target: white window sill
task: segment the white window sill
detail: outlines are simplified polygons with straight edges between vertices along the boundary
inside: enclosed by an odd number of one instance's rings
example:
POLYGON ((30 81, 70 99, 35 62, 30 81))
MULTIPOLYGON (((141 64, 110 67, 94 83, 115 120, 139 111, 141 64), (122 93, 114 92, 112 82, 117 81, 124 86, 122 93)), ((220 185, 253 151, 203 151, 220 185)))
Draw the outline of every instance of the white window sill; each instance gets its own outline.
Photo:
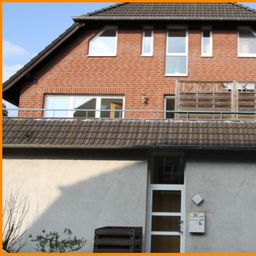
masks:
POLYGON ((141 57, 153 57, 153 54, 141 54, 141 57))
POLYGON ((212 58, 214 56, 212 55, 202 55, 199 57, 206 58, 212 58))
POLYGON ((187 74, 165 74, 165 77, 186 77, 189 75, 187 74))
POLYGON ((241 58, 256 58, 256 54, 246 55, 242 54, 238 54, 238 57, 241 58))
POLYGON ((109 55, 94 55, 90 54, 86 56, 89 57, 117 57, 117 54, 109 55))

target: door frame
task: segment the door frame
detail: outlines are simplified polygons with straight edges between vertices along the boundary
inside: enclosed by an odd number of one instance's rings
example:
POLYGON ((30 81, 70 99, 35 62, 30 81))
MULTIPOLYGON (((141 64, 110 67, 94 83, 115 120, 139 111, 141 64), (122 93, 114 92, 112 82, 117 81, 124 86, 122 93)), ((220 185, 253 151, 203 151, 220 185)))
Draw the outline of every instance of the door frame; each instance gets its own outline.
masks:
MULTIPOLYGON (((151 252, 151 237, 152 233, 151 229, 152 219, 152 198, 153 190, 164 190, 177 191, 181 191, 181 210, 180 215, 175 214, 171 215, 165 215, 168 216, 181 216, 182 224, 182 233, 178 232, 175 232, 175 234, 180 235, 180 253, 181 253, 185 252, 185 248, 186 226, 186 211, 185 205, 186 207, 185 180, 186 182, 185 175, 185 164, 184 167, 184 184, 180 185, 174 184, 151 184, 151 176, 153 165, 155 155, 156 156, 180 156, 185 158, 184 154, 175 152, 171 153, 163 152, 159 152, 157 153, 153 153, 150 158, 148 169, 148 179, 147 184, 148 182, 147 191, 147 204, 146 211, 147 209, 146 216, 146 237, 145 242, 146 246, 146 252, 151 252)), ((169 233, 174 235, 174 232, 167 232, 169 233)), ((155 235, 157 231, 153 231, 155 235)), ((161 231, 162 235, 165 231, 161 231)))

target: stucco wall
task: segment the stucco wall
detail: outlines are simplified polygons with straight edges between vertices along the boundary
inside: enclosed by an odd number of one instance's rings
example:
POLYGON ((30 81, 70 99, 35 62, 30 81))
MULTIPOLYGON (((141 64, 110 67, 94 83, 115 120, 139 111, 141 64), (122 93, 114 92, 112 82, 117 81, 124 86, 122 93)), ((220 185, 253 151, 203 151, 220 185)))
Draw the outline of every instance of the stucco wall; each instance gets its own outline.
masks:
POLYGON ((238 154, 217 156, 205 157, 204 155, 196 156, 195 155, 187 159, 186 172, 185 176, 186 180, 186 211, 187 221, 189 212, 205 212, 206 216, 206 234, 190 234, 186 229, 186 251, 194 252, 201 251, 212 252, 210 251, 256 252, 255 234, 256 226, 256 192, 255 188, 256 180, 256 161, 255 156, 248 159, 247 154, 238 154), (204 198, 204 202, 200 206, 196 206, 191 199, 197 192, 204 198))
MULTIPOLYGON (((3 196, 7 196, 10 191, 14 189, 20 188, 21 193, 28 197, 30 204, 30 210, 26 223, 28 227, 27 235, 31 234, 36 235, 43 229, 62 232, 66 227, 71 229, 75 235, 84 237, 87 241, 84 251, 92 251, 93 247, 94 231, 96 228, 106 226, 143 226, 143 231, 145 231, 146 193, 147 171, 147 163, 143 161, 94 160, 48 159, 35 159, 22 158, 18 159, 5 159, 3 162, 3 196)), ((24 248, 24 251, 31 251, 35 247, 29 241, 24 248)))

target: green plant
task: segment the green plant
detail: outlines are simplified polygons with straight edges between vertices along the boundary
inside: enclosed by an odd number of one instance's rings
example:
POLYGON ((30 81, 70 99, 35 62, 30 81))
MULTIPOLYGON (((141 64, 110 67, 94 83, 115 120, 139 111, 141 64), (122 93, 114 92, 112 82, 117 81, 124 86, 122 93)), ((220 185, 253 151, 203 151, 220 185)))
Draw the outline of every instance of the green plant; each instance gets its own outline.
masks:
POLYGON ((33 237, 32 235, 28 236, 30 237, 32 242, 36 242, 36 250, 42 252, 62 252, 60 253, 67 252, 77 251, 79 250, 85 245, 86 241, 82 238, 78 238, 75 236, 71 237, 72 233, 71 229, 65 228, 63 232, 63 237, 60 237, 59 233, 50 231, 48 233, 44 230, 34 238, 33 237))

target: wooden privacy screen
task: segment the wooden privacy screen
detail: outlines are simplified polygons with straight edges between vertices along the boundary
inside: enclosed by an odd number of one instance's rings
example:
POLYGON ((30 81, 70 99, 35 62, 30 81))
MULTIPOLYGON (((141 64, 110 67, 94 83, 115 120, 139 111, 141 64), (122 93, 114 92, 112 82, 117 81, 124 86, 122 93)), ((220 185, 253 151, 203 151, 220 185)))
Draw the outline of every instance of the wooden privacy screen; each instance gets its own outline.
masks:
MULTIPOLYGON (((203 82, 199 81, 180 81, 176 83, 176 102, 175 109, 179 111, 181 110, 188 111, 201 111, 224 112, 251 112, 256 111, 256 98, 255 83, 251 82, 247 83, 225 81, 220 81, 216 82, 208 81, 203 82)), ((220 112, 215 114, 191 114, 188 116, 192 119, 220 119, 221 117, 220 112)), ((225 114, 224 113, 223 118, 226 119, 255 118, 255 115, 235 114, 237 115, 225 114)), ((176 114, 174 118, 187 118, 187 114, 176 114)))

